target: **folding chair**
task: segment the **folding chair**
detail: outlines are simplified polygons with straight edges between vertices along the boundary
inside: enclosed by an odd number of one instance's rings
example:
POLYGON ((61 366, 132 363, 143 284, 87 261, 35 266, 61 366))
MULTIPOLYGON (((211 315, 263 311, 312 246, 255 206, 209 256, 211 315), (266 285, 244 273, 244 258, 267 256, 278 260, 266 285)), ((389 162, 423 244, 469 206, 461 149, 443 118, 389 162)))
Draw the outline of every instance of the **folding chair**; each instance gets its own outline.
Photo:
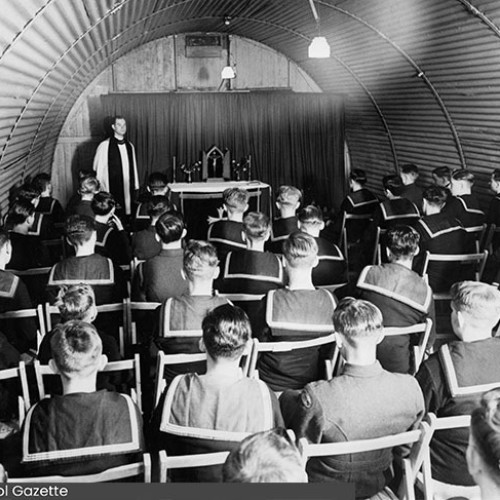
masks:
POLYGON ((491 254, 489 255, 493 254, 494 250, 493 245, 493 239, 494 241, 496 235, 500 234, 500 227, 498 227, 494 224, 491 224, 488 228, 484 239, 484 243, 482 248, 480 249, 482 250, 486 250, 491 254))
MULTIPOLYGON (((162 351, 158 351, 155 384, 154 394, 155 394, 154 406, 156 407, 162 394, 166 387, 165 372, 166 367, 176 365, 192 364, 196 363, 205 362, 207 358, 207 353, 175 354, 166 354, 162 351)), ((243 363, 241 367, 243 375, 247 377, 251 376, 250 374, 257 341, 256 339, 252 339, 252 341, 248 343, 245 351, 243 355, 243 363)))
POLYGON ((0 370, 0 382, 4 382, 9 381, 18 382, 18 392, 20 393, 17 397, 18 414, 19 422, 19 427, 21 427, 25 416, 31 405, 28 382, 25 363, 21 360, 17 367, 0 370))
POLYGON ((42 305, 38 305, 36 308, 24 309, 13 311, 7 311, 0 313, 0 321, 14 320, 26 319, 31 318, 35 320, 37 324, 37 351, 39 347, 42 340, 47 331, 42 305))
MULTIPOLYGON (((472 266, 475 281, 480 281, 482 277, 488 256, 488 251, 484 250, 483 252, 471 254, 434 254, 426 251, 423 267, 422 274, 428 282, 428 268, 431 263, 454 263, 458 265, 467 265, 472 266)), ((450 300, 451 297, 449 292, 434 292, 433 296, 435 300, 450 300)), ((458 275, 454 275, 455 281, 460 281, 466 279, 458 275)))
POLYGON ((345 258, 347 270, 349 270, 349 262, 351 259, 350 251, 361 244, 359 243, 360 236, 356 238, 349 237, 349 227, 351 227, 351 235, 354 230, 354 226, 358 226, 356 233, 362 234, 368 228, 372 218, 372 214, 349 214, 344 212, 342 220, 341 231, 340 235, 341 241, 339 242, 345 258))
POLYGON ((168 456, 166 450, 159 451, 160 471, 159 483, 164 483, 168 482, 168 472, 174 469, 180 469, 200 467, 205 467, 224 464, 226 459, 230 452, 226 451, 190 455, 172 456, 168 456))
POLYGON ((415 494, 414 487, 419 469, 423 469, 425 500, 431 500, 433 497, 427 496, 428 490, 426 485, 430 478, 430 468, 428 464, 428 453, 431 434, 431 426, 426 422, 420 422, 419 429, 376 438, 333 443, 310 444, 304 437, 300 439, 298 445, 304 458, 337 456, 342 455, 350 455, 379 450, 391 449, 396 447, 412 445, 409 455, 404 458, 394 457, 394 460, 401 463, 404 476, 397 495, 386 487, 384 491, 395 499, 415 500, 415 494))
POLYGON ((467 227, 466 226, 465 230, 469 236, 469 237, 473 239, 474 243, 475 251, 478 253, 483 251, 483 249, 488 249, 485 245, 487 232, 487 228, 488 228, 487 224, 483 224, 479 226, 467 227))
MULTIPOLYGON (((134 401, 142 412, 142 386, 139 354, 135 354, 134 358, 125 360, 110 362, 100 371, 106 373, 133 372, 134 376, 134 385, 130 390, 131 396, 134 401)), ((35 376, 37 385, 38 399, 40 400, 46 397, 46 387, 44 381, 44 376, 57 375, 52 370, 49 365, 41 365, 39 361, 35 359, 34 364, 35 376)))
POLYGON ((33 477, 13 478, 9 477, 9 483, 17 484, 28 483, 51 483, 55 484, 62 483, 96 483, 116 481, 138 476, 142 476, 142 482, 147 483, 151 483, 151 454, 145 453, 142 461, 111 468, 101 472, 93 474, 73 476, 61 476, 57 475, 49 476, 33 477))
MULTIPOLYGON (((126 306, 126 329, 129 333, 128 337, 128 341, 132 346, 137 344, 137 322, 134 318, 134 312, 138 312, 143 313, 144 317, 140 323, 142 328, 144 325, 145 319, 150 319, 156 309, 161 306, 161 302, 140 302, 130 301, 130 299, 124 299, 126 306)), ((150 328, 154 326, 154 322, 146 321, 150 328)), ((148 333, 153 334, 152 330, 148 333)))

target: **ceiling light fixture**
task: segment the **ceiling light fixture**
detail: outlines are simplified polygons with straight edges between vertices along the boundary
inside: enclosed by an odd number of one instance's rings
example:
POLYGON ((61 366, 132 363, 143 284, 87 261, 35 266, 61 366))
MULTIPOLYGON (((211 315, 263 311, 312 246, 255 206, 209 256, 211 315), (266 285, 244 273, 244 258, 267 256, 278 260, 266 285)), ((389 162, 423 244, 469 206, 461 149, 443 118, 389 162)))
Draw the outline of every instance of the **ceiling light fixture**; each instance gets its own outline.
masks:
POLYGON ((310 7, 316 22, 318 36, 314 37, 311 42, 308 48, 308 54, 309 58, 329 58, 331 53, 330 47, 325 37, 321 36, 320 25, 320 19, 318 13, 314 4, 314 0, 309 0, 310 7))

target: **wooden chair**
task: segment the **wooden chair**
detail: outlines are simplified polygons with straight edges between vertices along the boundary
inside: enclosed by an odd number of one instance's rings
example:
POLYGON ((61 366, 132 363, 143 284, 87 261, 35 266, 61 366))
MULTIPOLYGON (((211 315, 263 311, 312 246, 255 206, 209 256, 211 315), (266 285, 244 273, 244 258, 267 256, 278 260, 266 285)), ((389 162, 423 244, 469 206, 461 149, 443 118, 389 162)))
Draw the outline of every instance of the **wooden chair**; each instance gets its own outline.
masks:
MULTIPOLYGON (((126 330, 128 333, 127 341, 129 345, 133 346, 137 344, 137 322, 134 318, 134 312, 138 312, 147 313, 153 314, 156 309, 161 306, 161 302, 142 302, 130 301, 130 299, 125 299, 126 309, 126 330)), ((153 326, 149 321, 151 327, 153 326)))
POLYGON ((483 250, 488 248, 485 246, 488 228, 487 224, 482 224, 482 225, 470 227, 466 227, 465 230, 469 236, 469 237, 473 238, 475 246, 475 251, 478 253, 482 252, 483 250))
POLYGON ((147 483, 151 483, 151 454, 145 453, 142 461, 130 464, 114 467, 98 473, 74 476, 63 476, 55 475, 51 476, 33 477, 13 478, 9 477, 9 483, 17 484, 28 483, 51 483, 55 484, 62 483, 96 483, 116 481, 138 476, 142 476, 142 482, 147 483))
MULTIPOLYGON (((473 266, 474 270, 474 278, 476 281, 480 281, 485 268, 488 255, 488 251, 484 250, 483 252, 471 254, 433 254, 426 250, 422 273, 425 279, 428 281, 428 277, 427 275, 430 262, 431 263, 452 263, 473 266)), ((433 295, 435 300, 448 300, 451 298, 449 292, 435 292, 433 295)), ((456 276, 456 282, 465 279, 460 276, 456 276)))
POLYGON ((423 470, 424 499, 432 500, 427 484, 430 480, 430 469, 428 457, 429 451, 429 445, 432 433, 430 424, 426 422, 420 422, 419 429, 376 438, 333 443, 310 444, 305 438, 301 438, 298 445, 303 457, 307 459, 314 457, 325 457, 361 453, 411 445, 411 449, 408 457, 400 458, 395 455, 394 460, 400 462, 403 473, 403 478, 397 496, 391 491, 386 491, 396 499, 415 500, 414 486, 417 480, 418 471, 423 470))
MULTIPOLYGON (((166 354, 162 351, 159 351, 157 357, 156 373, 154 394, 155 394, 154 406, 156 406, 162 394, 166 387, 165 374, 165 370, 167 366, 190 364, 205 362, 207 358, 206 353, 172 354, 166 354)), ((242 368, 243 375, 247 377, 250 376, 252 362, 257 341, 256 339, 252 339, 248 344, 243 355, 242 368)))
POLYGON ((23 270, 7 269, 11 272, 20 277, 26 286, 30 294, 30 296, 34 304, 41 303, 45 295, 48 279, 51 267, 42 267, 38 268, 23 270))
POLYGON ((7 381, 17 381, 20 389, 20 394, 17 398, 18 408, 19 427, 21 427, 25 416, 31 405, 28 382, 25 363, 22 360, 17 367, 0 370, 0 381, 4 382, 7 381))
POLYGON ((486 232, 486 237, 485 235, 483 247, 481 250, 487 250, 490 254, 491 255, 492 254, 494 250, 493 245, 493 240, 495 236, 495 235, 500 234, 500 227, 498 227, 494 224, 490 224, 486 232))
POLYGON ((159 455, 160 469, 159 471, 160 475, 159 479, 160 483, 164 483, 168 482, 168 472, 173 469, 179 469, 199 467, 205 467, 224 464, 225 461, 230 452, 226 451, 191 455, 173 456, 168 456, 165 450, 160 450, 159 455))
POLYGON ((39 347, 42 339, 47 332, 46 324, 42 306, 39 305, 35 308, 24 309, 13 311, 7 311, 0 314, 0 322, 8 320, 17 320, 30 318, 34 319, 37 325, 37 351, 39 347))
MULTIPOLYGON (((140 363, 140 359, 139 354, 135 354, 133 359, 109 362, 103 369, 102 372, 107 373, 129 372, 133 372, 134 376, 134 385, 130 390, 132 398, 142 412, 142 387, 140 363)), ((40 400, 46 397, 46 387, 44 383, 44 376, 56 375, 52 370, 49 365, 41 365, 39 361, 35 359, 34 363, 35 375, 37 385, 38 399, 40 400)))
POLYGON ((350 252, 357 244, 359 247, 359 241, 356 241, 349 237, 349 227, 356 224, 362 226, 363 231, 367 229, 372 219, 372 214, 350 214, 344 212, 342 220, 341 230, 340 234, 341 240, 339 243, 345 258, 347 271, 349 270, 350 252))

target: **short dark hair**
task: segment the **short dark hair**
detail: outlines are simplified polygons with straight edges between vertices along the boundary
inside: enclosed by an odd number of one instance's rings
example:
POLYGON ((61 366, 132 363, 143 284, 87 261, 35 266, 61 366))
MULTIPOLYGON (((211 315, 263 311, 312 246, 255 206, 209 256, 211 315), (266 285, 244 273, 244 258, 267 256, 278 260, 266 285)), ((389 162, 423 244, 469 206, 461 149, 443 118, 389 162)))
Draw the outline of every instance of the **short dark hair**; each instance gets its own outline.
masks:
POLYGON ((307 225, 318 225, 324 222, 323 214, 321 210, 317 206, 313 205, 308 205, 300 210, 298 215, 298 219, 302 224, 307 225))
POLYGON ((104 216, 109 214, 116 206, 116 202, 114 196, 110 193, 102 191, 97 193, 96 193, 91 203, 91 208, 95 215, 104 216))
POLYGON ((96 369, 99 358, 102 353, 102 342, 95 327, 91 324, 78 320, 73 320, 67 322, 58 324, 54 329, 50 341, 52 357, 56 365, 62 374, 70 378, 80 375, 84 376, 96 369))
POLYGON ((10 240, 10 236, 8 231, 4 228, 0 227, 0 252, 4 247, 10 240))
POLYGON ((81 320, 91 307, 95 305, 95 295, 92 286, 85 283, 79 283, 81 284, 69 285, 65 285, 60 288, 55 304, 58 308, 61 316, 61 321, 64 322, 72 320, 81 320))
POLYGON ((96 177, 96 171, 90 168, 81 168, 83 169, 79 169, 77 174, 79 182, 84 179, 90 177, 96 177))
POLYGON ((41 193, 45 191, 47 187, 51 182, 51 177, 49 174, 45 173, 38 173, 33 179, 32 184, 35 190, 41 193))
POLYGON ((420 236, 416 230, 409 226, 405 225, 398 225, 388 230, 386 234, 386 245, 396 259, 403 257, 412 257, 418 253, 420 236))
POLYGON ((97 227, 94 219, 88 216, 75 214, 68 217, 65 223, 65 233, 67 238, 71 245, 76 246, 80 246, 91 239, 92 233, 96 231, 97 227))
POLYGON ((165 188, 168 184, 168 179, 166 175, 164 173, 160 172, 152 172, 148 177, 148 186, 150 190, 161 189, 165 188))
POLYGON ((223 482, 244 483, 298 482, 301 475, 305 483, 307 479, 304 463, 298 449, 288 436, 286 430, 282 428, 277 428, 253 434, 243 439, 237 447, 229 454, 223 467, 223 482))
POLYGON ((494 481, 497 486, 500 486, 500 470, 499 466, 500 460, 500 388, 494 388, 484 393, 481 398, 480 405, 473 410, 471 416, 470 429, 476 449, 485 464, 488 468, 488 476, 494 481))
POLYGON ((228 188, 223 192, 223 196, 224 204, 230 209, 238 212, 242 212, 246 210, 249 198, 249 193, 245 189, 237 188, 228 188))
POLYGON ((368 301, 356 299, 351 297, 346 297, 339 302, 333 316, 334 329, 343 336, 349 344, 355 346, 365 338, 372 338, 378 335, 383 328, 383 317, 381 311, 374 305, 368 301))
POLYGON ((17 198, 11 205, 7 214, 5 225, 7 229, 12 229, 17 226, 26 222, 27 219, 34 214, 35 208, 31 201, 25 198, 17 198))
POLYGON ((361 169, 353 169, 350 174, 349 178, 353 181, 363 185, 367 182, 367 179, 365 171, 361 169))
POLYGON ((472 185, 474 182, 474 175, 470 170, 464 169, 457 169, 452 172, 451 178, 454 180, 458 181, 462 181, 464 180, 468 182, 472 185))
POLYGON ((308 234, 300 231, 296 231, 288 236, 288 237, 283 243, 283 253, 288 265, 293 268, 296 267, 312 267, 314 260, 317 256, 318 252, 318 246, 315 239, 308 234))
POLYGON ((38 189, 31 183, 25 183, 21 188, 17 190, 16 195, 16 199, 25 199, 31 202, 35 199, 39 197, 42 191, 38 189))
POLYGON ((120 115, 115 115, 113 118, 112 125, 116 124, 116 121, 119 120, 125 120, 126 122, 126 118, 124 116, 120 115))
POLYGON ((401 179, 398 175, 392 174, 383 177, 382 181, 384 189, 390 191, 393 195, 398 196, 401 194, 403 188, 403 184, 401 179))
POLYGON ((500 169, 496 169, 492 172, 491 177, 492 179, 498 182, 500 181, 500 169))
POLYGON ((167 196, 163 195, 154 195, 148 200, 147 205, 147 213, 151 218, 158 217, 172 209, 172 205, 169 200, 167 196))
POLYGON ((442 167, 436 167, 436 168, 432 170, 432 175, 442 179, 445 179, 450 180, 451 178, 451 170, 449 167, 445 166, 440 166, 442 167))
POLYGON ((412 163, 409 163, 401 165, 400 169, 401 173, 406 174, 412 174, 416 176, 420 175, 419 174, 419 170, 417 166, 412 163))
POLYGON ((219 262, 216 249, 210 242, 195 240, 189 240, 184 251, 183 264, 183 268, 187 278, 191 281, 196 277, 204 277, 209 273, 213 274, 213 269, 218 266, 219 262))
POLYGON ((424 190, 422 195, 425 200, 431 205, 436 206, 442 208, 446 203, 448 196, 447 191, 443 187, 439 186, 429 186, 424 190))
POLYGON ((156 230, 162 242, 166 244, 180 240, 185 227, 184 221, 181 213, 173 211, 169 211, 160 216, 155 225, 156 230))
POLYGON ((271 226, 270 219, 267 215, 261 212, 248 212, 243 219, 243 229, 248 239, 252 240, 261 240, 269 234, 271 226))
POLYGON ((208 355, 213 359, 222 358, 237 359, 242 355, 251 336, 251 326, 247 315, 241 308, 233 306, 229 304, 225 304, 217 307, 208 313, 203 320, 202 324, 203 336, 203 341, 208 355))

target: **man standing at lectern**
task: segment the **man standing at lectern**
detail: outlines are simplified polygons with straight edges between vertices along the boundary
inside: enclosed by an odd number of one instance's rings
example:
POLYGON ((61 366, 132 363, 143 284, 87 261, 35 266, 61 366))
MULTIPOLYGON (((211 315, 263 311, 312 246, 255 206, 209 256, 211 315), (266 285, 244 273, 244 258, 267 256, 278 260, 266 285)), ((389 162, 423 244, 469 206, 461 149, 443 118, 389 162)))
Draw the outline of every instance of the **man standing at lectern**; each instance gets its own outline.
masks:
POLYGON ((139 184, 135 149, 132 143, 125 139, 125 135, 127 130, 127 126, 125 118, 121 116, 115 116, 111 127, 113 131, 113 135, 99 144, 94 160, 93 167, 96 172, 97 179, 100 181, 102 190, 112 193, 121 208, 120 212, 128 216, 131 214, 134 191, 139 189, 139 184))

